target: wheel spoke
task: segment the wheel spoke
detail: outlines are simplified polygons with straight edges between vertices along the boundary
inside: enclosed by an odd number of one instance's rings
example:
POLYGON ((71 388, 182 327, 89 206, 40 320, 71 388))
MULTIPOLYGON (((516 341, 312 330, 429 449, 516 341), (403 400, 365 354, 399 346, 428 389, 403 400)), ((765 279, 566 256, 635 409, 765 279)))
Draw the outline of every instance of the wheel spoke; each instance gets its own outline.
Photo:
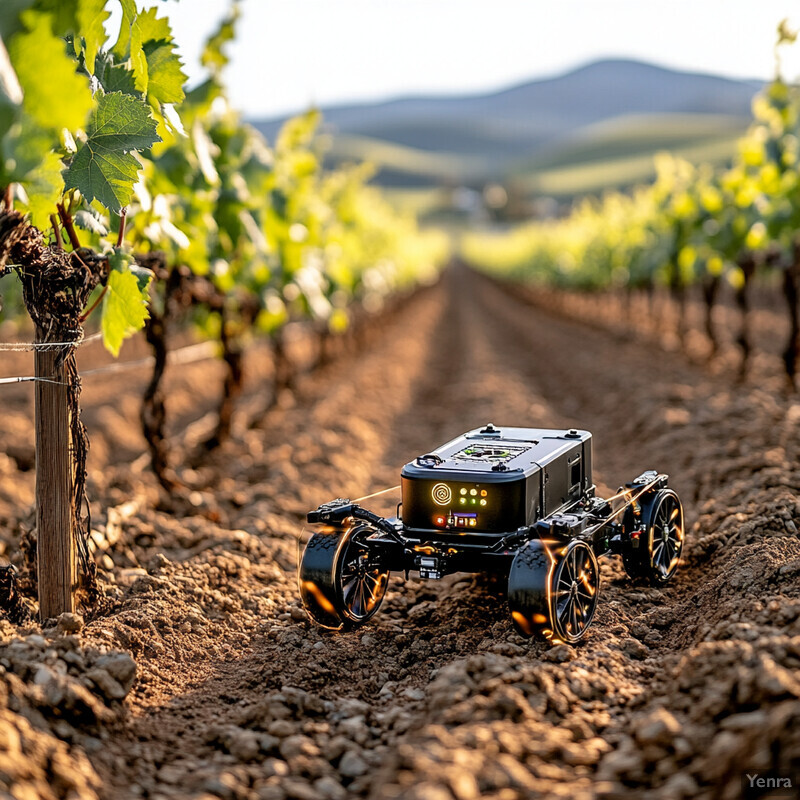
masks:
POLYGON ((366 579, 363 584, 364 586, 364 596, 365 610, 367 610, 371 607, 373 595, 375 594, 373 585, 372 587, 366 579))
POLYGON ((589 624, 592 608, 593 607, 591 601, 584 606, 582 606, 582 617, 583 627, 585 627, 589 624))
POLYGON ((357 595, 359 586, 358 581, 354 581, 349 584, 347 588, 343 589, 342 596, 343 601, 346 606, 349 607, 353 605, 354 599, 357 595))
POLYGON ((556 582, 556 586, 566 586, 568 590, 572 584, 572 580, 567 573, 569 572, 569 564, 565 563, 558 573, 558 579, 556 582))
POLYGON ((357 612, 356 612, 359 616, 363 615, 365 607, 365 583, 362 578, 359 583, 357 612))
POLYGON ((666 565, 669 565, 673 557, 673 553, 670 540, 669 539, 665 542, 665 546, 663 550, 664 561, 666 565))
POLYGON ((557 610, 557 616, 559 621, 563 624, 566 617, 568 617, 570 606, 570 598, 568 597, 563 606, 560 610, 557 610))
POLYGON ((344 597, 346 605, 349 611, 354 612, 358 603, 358 597, 360 589, 360 582, 356 580, 352 582, 352 587, 350 590, 344 597))
POLYGON ((363 579, 359 580, 357 599, 358 597, 358 608, 359 614, 363 613, 364 601, 364 583, 363 579))
POLYGON ((669 566, 676 566, 680 558, 681 552, 681 543, 676 540, 670 540, 672 546, 671 548, 669 566))
POLYGON ((653 551, 653 555, 652 562, 654 569, 658 569, 659 573, 662 571, 662 564, 663 542, 660 542, 657 547, 653 551))
POLYGON ((672 552, 670 548, 669 544, 666 544, 664 548, 663 554, 664 558, 664 567, 669 573, 669 566, 672 561, 672 552))

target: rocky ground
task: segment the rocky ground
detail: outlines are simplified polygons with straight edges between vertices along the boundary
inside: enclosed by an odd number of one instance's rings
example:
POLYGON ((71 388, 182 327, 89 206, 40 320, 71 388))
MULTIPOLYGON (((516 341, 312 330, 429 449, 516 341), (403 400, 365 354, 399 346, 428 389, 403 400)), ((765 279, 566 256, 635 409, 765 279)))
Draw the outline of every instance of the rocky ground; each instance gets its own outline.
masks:
MULTIPOLYGON (((455 270, 406 306, 365 349, 309 376, 254 428, 240 422, 235 438, 204 465, 182 471, 190 490, 184 498, 163 498, 146 467, 137 425, 137 398, 146 374, 85 382, 95 543, 110 611, 100 616, 66 617, 50 628, 3 626, 0 665, 0 787, 12 798, 245 798, 249 800, 337 800, 352 797, 452 800, 570 797, 740 798, 742 773, 798 769, 800 748, 800 405, 768 371, 743 384, 632 337, 547 312, 469 272, 455 270), (601 599, 588 640, 575 648, 523 640, 511 628, 501 580, 460 574, 435 583, 393 576, 381 614, 358 632, 330 633, 311 626, 300 607, 295 575, 306 510, 334 496, 356 497, 396 484, 402 463, 489 419, 499 424, 588 428, 594 432, 595 481, 607 492, 651 466, 667 472, 684 502, 689 527, 685 561, 667 589, 632 584, 615 558, 602 560, 601 599)), ((12 389, 6 397, 0 476, 0 535, 6 555, 16 559, 33 492, 29 389, 12 389)), ((170 412, 176 434, 194 430, 213 404, 217 366, 176 367, 171 376, 170 412)), ((387 493, 367 505, 388 514, 399 498, 387 493)), ((245 404, 258 405, 262 390, 254 380, 245 404)), ((251 375, 268 370, 257 351, 251 358, 251 375)), ((177 437, 176 460, 185 458, 177 437)))

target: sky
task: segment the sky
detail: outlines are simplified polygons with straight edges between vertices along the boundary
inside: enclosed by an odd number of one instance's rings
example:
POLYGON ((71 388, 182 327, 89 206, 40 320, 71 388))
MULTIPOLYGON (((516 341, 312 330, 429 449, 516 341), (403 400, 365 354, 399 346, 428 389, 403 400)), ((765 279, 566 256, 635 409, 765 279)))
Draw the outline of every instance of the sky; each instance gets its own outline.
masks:
MULTIPOLYGON (((230 48, 232 60, 225 74, 233 104, 251 118, 277 116, 314 106, 369 101, 402 95, 482 92, 533 79, 551 76, 602 57, 630 57, 676 68, 746 78, 770 78, 774 71, 773 47, 777 22, 786 17, 800 28, 800 7, 795 0, 508 0, 243 0, 237 40, 230 48)), ((157 4, 169 14, 192 84, 202 79, 199 57, 203 41, 226 12, 226 0, 168 0, 157 4)), ((794 78, 800 76, 800 41, 785 55, 785 75, 794 78)))

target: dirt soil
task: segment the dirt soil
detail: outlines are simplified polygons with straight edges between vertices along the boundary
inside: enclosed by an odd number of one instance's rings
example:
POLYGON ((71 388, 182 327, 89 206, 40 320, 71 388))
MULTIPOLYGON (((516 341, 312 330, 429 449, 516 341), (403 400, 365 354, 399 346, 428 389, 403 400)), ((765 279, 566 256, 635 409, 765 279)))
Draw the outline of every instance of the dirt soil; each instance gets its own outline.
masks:
MULTIPOLYGON (((244 427, 206 465, 182 472, 193 488, 186 501, 167 502, 146 468, 138 425, 138 396, 147 375, 133 372, 85 380, 93 534, 111 612, 95 618, 64 617, 47 629, 0 626, 0 796, 16 798, 215 798, 257 800, 342 800, 351 797, 451 800, 537 798, 739 798, 743 772, 775 775, 800 765, 800 401, 784 393, 781 375, 740 384, 652 345, 534 307, 475 274, 455 268, 439 285, 418 295, 361 351, 307 377, 255 428, 244 427), (605 493, 652 467, 668 473, 685 506, 689 531, 684 562, 666 589, 631 583, 617 558, 602 559, 601 598, 588 640, 575 647, 521 639, 511 626, 502 581, 463 574, 432 582, 394 576, 380 614, 364 628, 350 633, 329 633, 308 623, 299 601, 295 574, 305 511, 335 496, 357 497, 397 484, 401 464, 454 436, 491 420, 497 424, 586 428, 594 433, 595 480, 605 493)), ((13 388, 4 393, 3 453, 0 457, 0 533, 7 556, 18 559, 19 537, 29 523, 33 489, 30 391, 13 388)), ((175 367, 170 378, 173 427, 189 427, 214 405, 219 368, 209 364, 175 367)), ((365 504, 389 514, 399 498, 388 493, 365 504)), ((263 387, 251 382, 246 405, 259 403, 263 387)))

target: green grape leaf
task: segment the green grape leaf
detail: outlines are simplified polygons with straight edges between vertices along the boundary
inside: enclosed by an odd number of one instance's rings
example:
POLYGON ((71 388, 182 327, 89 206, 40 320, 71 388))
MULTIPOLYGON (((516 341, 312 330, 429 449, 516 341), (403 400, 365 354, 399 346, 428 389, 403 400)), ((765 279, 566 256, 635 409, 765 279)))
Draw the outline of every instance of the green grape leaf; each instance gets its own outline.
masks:
POLYGON ((205 112, 209 109, 214 100, 222 94, 222 87, 215 81, 211 80, 207 80, 190 90, 186 95, 186 103, 197 107, 200 111, 205 112))
POLYGON ((3 0, 0 4, 0 34, 7 42, 18 31, 23 27, 21 17, 22 13, 33 5, 34 0, 3 0))
POLYGON ((130 272, 136 277, 139 289, 144 295, 151 281, 154 277, 154 273, 149 269, 136 263, 135 263, 130 266, 130 272))
POLYGON ((108 258, 110 269, 122 272, 126 272, 135 262, 133 255, 122 248, 118 247, 114 247, 108 254, 108 258))
POLYGON ((131 27, 130 42, 130 57, 137 90, 144 94, 148 94, 149 78, 149 71, 147 55, 144 48, 145 44, 151 41, 159 41, 172 42, 172 35, 168 20, 163 18, 159 19, 155 7, 141 13, 135 18, 131 27))
POLYGON ((146 42, 143 48, 147 62, 148 72, 148 85, 147 90, 148 100, 157 105, 170 103, 175 104, 182 102, 185 97, 183 87, 187 79, 181 68, 182 64, 176 52, 173 44, 164 40, 146 42))
POLYGON ((105 44, 106 38, 104 23, 110 15, 105 9, 106 0, 79 0, 77 10, 77 22, 79 35, 84 39, 84 48, 83 52, 85 65, 90 74, 94 74, 96 56, 101 47, 105 44))
POLYGON ((76 226, 91 233, 101 236, 107 235, 109 231, 107 220, 91 206, 88 206, 73 213, 73 218, 76 226))
POLYGON ((305 113, 289 119, 283 125, 278 134, 276 142, 276 151, 290 153, 296 149, 309 147, 316 134, 321 118, 320 111, 313 109, 305 113))
MULTIPOLYGON (((54 33, 59 37, 66 37, 74 33, 78 28, 76 16, 76 2, 64 2, 64 0, 36 0, 33 4, 37 14, 44 13, 51 17, 54 33)), ((29 25, 23 16, 23 24, 29 25)))
POLYGON ((22 182, 27 196, 27 209, 31 216, 32 225, 44 230, 49 224, 49 215, 54 212, 56 205, 63 191, 62 163, 59 156, 52 151, 46 154, 40 165, 27 174, 22 182))
POLYGON ((122 18, 120 26, 120 32, 117 41, 111 51, 119 60, 126 60, 129 55, 129 48, 131 40, 131 33, 133 22, 137 14, 135 0, 120 0, 122 11, 122 18))
POLYGON ((6 166, 13 181, 18 182, 24 182, 28 174, 40 165, 45 154, 50 152, 54 141, 52 134, 45 130, 23 112, 15 124, 2 140, 3 151, 6 158, 6 166))
POLYGON ((131 37, 133 46, 134 40, 138 40, 140 46, 149 41, 154 40, 161 40, 172 41, 172 34, 169 23, 168 18, 157 18, 157 8, 151 8, 138 14, 134 22, 131 37))
POLYGON ((130 62, 135 84, 136 90, 146 96, 149 81, 147 60, 140 37, 136 33, 136 22, 131 29, 130 58, 130 62))
POLYGON ((137 181, 140 163, 132 153, 105 151, 100 148, 93 148, 88 142, 74 158, 72 163, 64 175, 66 188, 76 188, 89 200, 97 199, 103 206, 115 213, 120 213, 121 209, 129 204, 133 186, 137 181))
POLYGON ((151 117, 145 104, 128 95, 120 93, 111 93, 100 98, 88 132, 88 140, 106 149, 125 151, 147 149, 158 141, 155 120, 151 117))
POLYGON ((218 76, 221 71, 229 62, 229 57, 223 51, 224 46, 235 38, 235 24, 240 14, 239 3, 234 3, 229 16, 222 21, 218 30, 209 38, 201 55, 201 64, 209 69, 213 75, 218 76))
POLYGON ((100 97, 88 133, 87 139, 64 174, 66 189, 77 188, 89 202, 95 199, 112 212, 117 213, 130 202, 133 186, 138 178, 140 163, 132 151, 148 149, 159 140, 156 130, 156 123, 150 115, 146 105, 132 96, 120 93, 113 93, 100 97))
POLYGON ((104 345, 115 357, 119 355, 120 348, 124 339, 144 327, 145 321, 149 316, 147 309, 148 296, 147 291, 149 280, 142 285, 132 270, 121 271, 113 267, 109 275, 107 288, 102 305, 102 321, 101 326, 104 345))
POLYGON ((136 88, 133 73, 123 64, 116 64, 114 54, 101 52, 96 56, 95 69, 95 77, 102 87, 105 93, 121 92, 141 99, 141 95, 136 88))
POLYGON ((181 119, 188 130, 196 120, 204 120, 214 100, 222 94, 222 88, 216 80, 210 79, 188 91, 184 101, 181 106, 181 119))
POLYGON ((83 127, 88 113, 93 105, 88 76, 77 74, 75 62, 67 55, 64 41, 53 33, 51 16, 29 12, 24 17, 29 30, 16 34, 8 44, 8 52, 24 94, 23 107, 28 115, 45 130, 60 131, 63 127, 72 130, 83 127))

